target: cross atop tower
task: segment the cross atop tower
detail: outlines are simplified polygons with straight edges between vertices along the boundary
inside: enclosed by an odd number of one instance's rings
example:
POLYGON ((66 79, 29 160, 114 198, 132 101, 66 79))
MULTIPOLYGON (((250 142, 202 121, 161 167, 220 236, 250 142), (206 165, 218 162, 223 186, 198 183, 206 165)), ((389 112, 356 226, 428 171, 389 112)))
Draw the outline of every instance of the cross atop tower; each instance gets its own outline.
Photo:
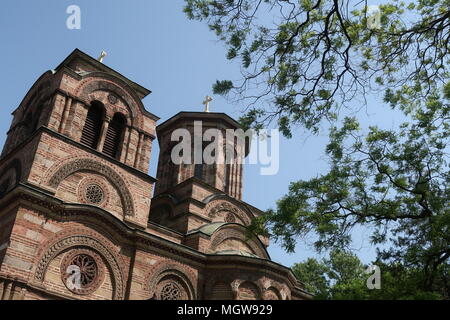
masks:
POLYGON ((100 55, 98 59, 98 61, 102 63, 104 58, 108 55, 107 54, 106 51, 103 50, 100 55))
POLYGON ((206 96, 205 101, 202 103, 205 105, 205 109, 204 112, 209 112, 209 103, 213 100, 210 96, 206 96))

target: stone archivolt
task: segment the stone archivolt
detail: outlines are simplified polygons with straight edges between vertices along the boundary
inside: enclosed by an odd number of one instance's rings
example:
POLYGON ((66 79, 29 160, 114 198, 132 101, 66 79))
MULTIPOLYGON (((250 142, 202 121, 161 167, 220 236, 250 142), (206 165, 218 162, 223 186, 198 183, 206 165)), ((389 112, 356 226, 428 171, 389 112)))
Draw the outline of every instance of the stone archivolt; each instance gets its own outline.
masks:
POLYGON ((68 252, 63 257, 60 268, 61 279, 67 289, 76 294, 83 295, 88 295, 96 291, 102 283, 105 277, 105 267, 101 257, 93 250, 84 248, 80 249, 68 249, 68 252), (73 278, 77 276, 76 273, 79 273, 79 279, 74 281, 73 278), (74 265, 78 270, 74 269, 74 265))
POLYGON ((71 159, 66 159, 59 165, 55 168, 49 170, 48 178, 45 184, 55 190, 56 190, 60 183, 67 177, 72 174, 83 170, 90 171, 100 174, 106 178, 119 190, 119 194, 123 203, 125 215, 134 217, 134 208, 133 199, 125 180, 119 173, 110 167, 96 160, 88 158, 69 158, 71 159))
POLYGON ((102 72, 93 72, 86 75, 86 78, 81 81, 75 92, 77 96, 86 101, 90 101, 90 95, 95 92, 100 90, 103 91, 108 91, 123 99, 126 104, 131 110, 131 119, 133 119, 132 125, 141 128, 143 127, 143 121, 140 109, 144 109, 142 103, 138 97, 134 94, 132 89, 127 88, 128 86, 120 79, 110 74, 102 72))
POLYGON ((210 252, 217 252, 222 243, 226 242, 225 241, 234 239, 238 240, 247 246, 251 251, 250 253, 254 254, 261 258, 268 259, 267 253, 261 243, 259 243, 259 240, 249 239, 245 233, 245 229, 241 226, 236 224, 227 224, 220 227, 211 237, 210 252))
POLYGON ((57 240, 54 240, 45 245, 42 253, 37 260, 37 265, 34 274, 35 282, 43 283, 48 266, 53 259, 60 254, 67 251, 85 249, 94 251, 104 259, 106 267, 109 268, 113 277, 114 287, 114 292, 113 296, 114 300, 120 300, 124 298, 124 278, 121 265, 119 261, 117 261, 117 254, 113 251, 111 246, 107 245, 102 241, 96 238, 89 230, 76 229, 74 230, 66 231, 57 236, 57 240))
POLYGON ((207 296, 214 297, 215 293, 223 293, 232 295, 232 299, 245 300, 249 299, 278 300, 287 300, 287 293, 284 298, 281 292, 285 291, 281 285, 274 281, 268 281, 256 275, 250 276, 242 276, 230 273, 229 271, 218 271, 215 273, 220 273, 220 276, 217 275, 209 277, 205 289, 205 295, 207 296), (217 288, 218 283, 222 292, 214 292, 217 288))
POLYGON ((268 288, 264 293, 264 297, 263 295, 264 300, 282 300, 282 297, 281 299, 280 295, 277 290, 273 288, 268 288))
POLYGON ((105 118, 111 121, 115 113, 121 113, 125 117, 127 126, 132 126, 133 122, 133 116, 131 111, 129 107, 126 102, 115 94, 114 92, 102 90, 98 90, 93 92, 89 96, 89 101, 98 101, 102 103, 105 108, 105 118), (114 100, 114 103, 110 102, 114 100))
POLYGON ((170 261, 163 261, 156 265, 147 275, 144 288, 148 293, 150 297, 155 297, 158 299, 162 299, 161 292, 165 285, 171 283, 174 288, 179 288, 180 300, 188 300, 197 299, 197 294, 194 286, 195 276, 186 270, 185 266, 174 263, 170 261))
POLYGON ((234 215, 246 225, 250 224, 251 220, 248 214, 247 214, 236 206, 227 201, 223 200, 214 200, 207 205, 204 210, 210 218, 214 220, 215 217, 221 213, 225 213, 230 213, 234 215))

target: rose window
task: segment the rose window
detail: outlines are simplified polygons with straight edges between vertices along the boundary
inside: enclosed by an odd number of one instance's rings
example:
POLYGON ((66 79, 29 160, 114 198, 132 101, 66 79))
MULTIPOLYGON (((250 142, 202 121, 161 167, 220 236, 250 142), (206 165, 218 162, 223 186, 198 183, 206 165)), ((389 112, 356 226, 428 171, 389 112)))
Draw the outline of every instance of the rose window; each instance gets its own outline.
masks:
POLYGON ((103 265, 99 256, 94 252, 88 249, 78 249, 70 252, 62 259, 61 270, 62 281, 69 290, 76 294, 85 295, 94 292, 101 284, 104 278, 103 265))
POLYGON ((116 104, 118 100, 117 96, 113 95, 114 94, 109 94, 108 97, 108 101, 112 104, 116 104))
POLYGON ((225 217, 225 222, 230 223, 234 223, 236 221, 235 216, 231 213, 227 213, 227 215, 225 217))
POLYGON ((89 203, 94 204, 99 204, 103 201, 104 197, 104 193, 101 187, 96 184, 91 184, 86 187, 85 193, 86 199, 89 203))
POLYGON ((81 254, 74 257, 70 265, 77 266, 79 269, 80 277, 80 281, 81 287, 87 287, 92 284, 95 280, 98 274, 98 269, 95 260, 90 256, 83 254, 81 254))
POLYGON ((182 296, 182 291, 178 285, 172 282, 169 282, 163 286, 160 292, 161 300, 181 300, 182 296))

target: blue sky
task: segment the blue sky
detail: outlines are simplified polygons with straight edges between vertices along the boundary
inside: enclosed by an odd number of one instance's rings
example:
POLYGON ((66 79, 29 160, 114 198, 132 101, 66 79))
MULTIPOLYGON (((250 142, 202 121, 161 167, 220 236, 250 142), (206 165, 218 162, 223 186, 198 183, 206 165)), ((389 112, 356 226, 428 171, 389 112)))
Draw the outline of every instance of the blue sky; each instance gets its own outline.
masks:
MULTIPOLYGON (((211 85, 218 79, 239 79, 239 65, 225 60, 226 50, 204 24, 188 20, 182 11, 183 0, 158 1, 138 0, 98 0, 94 1, 74 0, 70 1, 58 0, 3 0, 0 5, 0 56, 2 76, 0 80, 1 95, 0 116, 0 144, 3 145, 11 119, 10 113, 15 109, 31 86, 42 73, 56 67, 75 47, 97 58, 103 49, 109 53, 103 63, 154 92, 143 100, 146 108, 161 118, 161 122, 180 111, 202 111, 204 96, 212 94, 211 85), (81 30, 70 30, 66 28, 67 7, 74 4, 81 8, 81 30)), ((312 136, 299 128, 291 140, 282 139, 280 147, 280 169, 278 174, 273 176, 260 176, 258 166, 247 165, 244 172, 244 200, 262 209, 270 208, 287 192, 289 182, 315 176, 326 170, 327 164, 323 152, 327 139, 326 132, 318 136, 312 136)), ((395 114, 386 113, 387 108, 382 106, 378 98, 374 97, 360 117, 367 123, 381 123, 389 128, 399 121, 395 114)), ((289 255, 275 244, 271 245, 269 252, 274 260, 289 266, 315 254, 303 241, 298 244, 296 253, 289 255)), ((358 230, 355 234, 355 251, 366 263, 374 257, 374 251, 369 245, 364 230, 358 230)), ((244 106, 234 105, 219 96, 213 96, 214 100, 211 104, 211 111, 227 113, 237 119, 244 106)), ((156 176, 157 155, 159 151, 155 142, 151 162, 150 174, 156 176)))

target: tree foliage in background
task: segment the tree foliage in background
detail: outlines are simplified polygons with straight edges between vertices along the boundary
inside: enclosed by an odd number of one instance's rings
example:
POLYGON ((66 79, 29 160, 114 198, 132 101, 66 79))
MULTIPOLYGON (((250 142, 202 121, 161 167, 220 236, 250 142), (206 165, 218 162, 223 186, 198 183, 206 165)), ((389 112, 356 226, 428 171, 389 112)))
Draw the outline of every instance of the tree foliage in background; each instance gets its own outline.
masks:
POLYGON ((389 248, 378 252, 378 259, 385 264, 397 263, 409 270, 421 270, 421 290, 433 292, 436 285, 445 287, 450 298, 449 276, 450 238, 450 177, 448 149, 446 145, 450 134, 450 84, 447 84, 443 94, 435 93, 428 95, 424 108, 416 112, 411 122, 405 122, 399 130, 383 130, 372 126, 366 136, 360 134, 358 122, 353 118, 346 118, 341 128, 332 128, 326 151, 329 157, 331 169, 328 173, 306 181, 298 181, 291 184, 287 195, 277 202, 277 210, 270 210, 254 222, 255 231, 264 234, 267 226, 273 239, 280 240, 287 251, 294 251, 296 238, 313 233, 318 237, 314 245, 319 252, 327 249, 350 247, 352 229, 356 226, 364 226, 371 234, 371 242, 375 245, 383 244, 389 248), (442 270, 446 270, 445 277, 441 278, 442 270))
POLYGON ((347 106, 358 97, 362 102, 367 92, 383 92, 398 101, 412 96, 416 99, 426 98, 430 91, 448 77, 450 25, 450 0, 422 0, 408 3, 396 0, 391 0, 379 6, 379 20, 373 15, 367 1, 350 0, 186 0, 185 12, 190 19, 205 21, 208 25, 226 45, 228 50, 227 58, 241 63, 242 79, 236 81, 218 79, 213 91, 218 94, 233 94, 237 99, 245 101, 247 114, 241 118, 244 125, 258 128, 275 119, 286 136, 291 136, 291 124, 300 124, 308 128, 315 130, 322 119, 334 119, 340 107, 347 106))
MULTIPOLYGON (((278 202, 276 210, 270 210, 253 223, 253 231, 270 236, 292 252, 299 237, 314 235, 317 239, 313 245, 319 251, 349 248, 353 227, 362 226, 369 230, 373 245, 386 248, 378 252, 377 263, 386 268, 385 280, 392 284, 386 295, 408 298, 421 297, 449 297, 450 217, 450 179, 448 145, 450 130, 450 43, 450 0, 422 0, 411 2, 389 0, 379 6, 379 22, 369 11, 367 1, 338 0, 186 0, 185 11, 189 18, 205 21, 228 48, 228 59, 241 61, 241 80, 218 80, 213 91, 245 103, 246 112, 240 120, 244 127, 260 128, 275 120, 285 136, 290 137, 293 125, 300 125, 316 133, 322 120, 334 120, 326 150, 330 164, 329 172, 309 180, 291 183, 288 194, 278 202), (338 117, 342 108, 356 108, 364 104, 368 94, 382 94, 387 105, 404 113, 406 121, 398 128, 387 131, 374 125, 364 132, 355 117, 338 117)), ((297 267, 302 276, 313 274, 316 278, 311 285, 313 291, 325 295, 325 288, 334 290, 336 278, 319 276, 331 264, 309 260, 297 267)), ((355 289, 354 297, 377 298, 355 289)), ((327 297, 338 298, 332 291, 327 297)))
MULTIPOLYGON (((440 299, 445 298, 446 286, 442 284, 432 292, 422 290, 420 286, 422 274, 417 268, 406 268, 398 263, 394 263, 389 265, 379 262, 375 263, 381 268, 381 286, 380 290, 367 288, 367 280, 373 272, 366 272, 368 266, 364 266, 357 256, 349 252, 338 249, 331 251, 329 259, 318 260, 313 258, 309 258, 304 262, 295 264, 292 268, 295 274, 305 285, 305 289, 315 295, 315 299, 420 299, 440 299)), ((439 270, 442 278, 446 270, 439 270)))

